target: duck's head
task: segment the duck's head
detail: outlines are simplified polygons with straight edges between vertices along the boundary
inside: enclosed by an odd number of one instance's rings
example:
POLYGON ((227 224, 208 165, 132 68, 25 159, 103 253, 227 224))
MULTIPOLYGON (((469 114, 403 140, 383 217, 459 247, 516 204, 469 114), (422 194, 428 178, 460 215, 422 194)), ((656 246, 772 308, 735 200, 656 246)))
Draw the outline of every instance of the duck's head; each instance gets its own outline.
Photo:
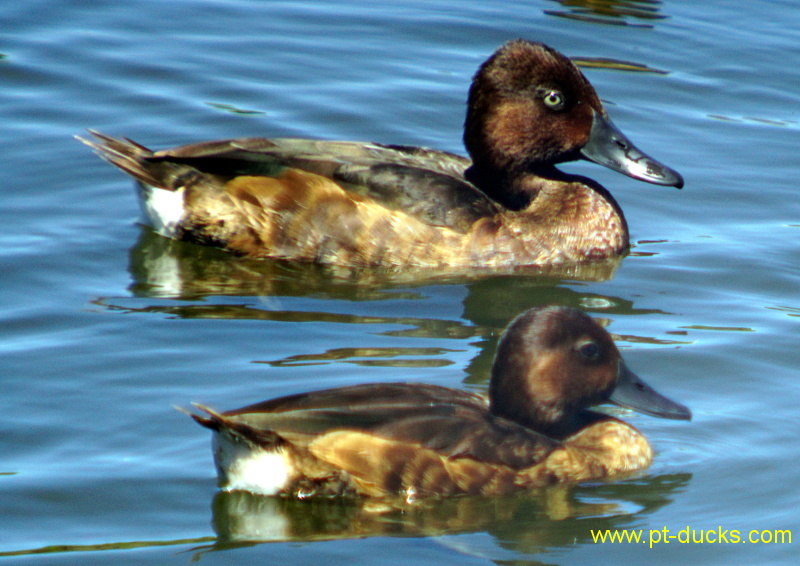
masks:
POLYGON ((578 430, 586 419, 585 409, 603 403, 610 402, 654 416, 672 419, 690 420, 692 414, 688 408, 657 393, 628 368, 609 333, 588 315, 568 307, 542 307, 530 310, 517 317, 507 328, 499 343, 492 371, 489 396, 491 414, 503 417, 556 438, 562 438, 578 430))
POLYGON ((544 44, 517 39, 504 44, 480 67, 473 80, 469 95, 464 138, 465 145, 473 160, 478 177, 484 179, 513 177, 523 171, 543 171, 557 163, 581 159, 587 159, 640 180, 656 184, 683 187, 683 180, 678 173, 639 151, 612 123, 593 87, 569 58, 544 44))

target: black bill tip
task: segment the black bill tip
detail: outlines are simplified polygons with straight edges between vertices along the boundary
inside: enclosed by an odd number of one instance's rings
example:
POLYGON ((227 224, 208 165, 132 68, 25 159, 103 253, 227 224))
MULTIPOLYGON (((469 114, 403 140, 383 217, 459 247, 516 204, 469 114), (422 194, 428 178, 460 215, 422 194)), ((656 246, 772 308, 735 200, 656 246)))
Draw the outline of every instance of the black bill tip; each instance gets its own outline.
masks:
POLYGON ((633 144, 607 117, 595 111, 589 139, 580 152, 583 158, 604 166, 639 180, 654 184, 675 187, 679 189, 684 186, 684 180, 679 173, 640 151, 633 144))
POLYGON ((627 367, 624 362, 620 359, 616 387, 607 400, 613 403, 656 417, 678 420, 691 420, 692 414, 689 408, 660 394, 647 384, 627 367))

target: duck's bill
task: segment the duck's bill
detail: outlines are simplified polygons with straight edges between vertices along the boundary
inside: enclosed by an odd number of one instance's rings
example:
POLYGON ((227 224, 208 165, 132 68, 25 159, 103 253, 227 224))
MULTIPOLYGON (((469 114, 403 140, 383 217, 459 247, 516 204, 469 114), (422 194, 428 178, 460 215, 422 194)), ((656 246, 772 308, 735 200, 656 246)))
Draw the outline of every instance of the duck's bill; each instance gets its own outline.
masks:
POLYGON ((616 387, 608 399, 612 403, 657 417, 680 420, 690 420, 692 415, 690 410, 685 406, 669 399, 656 391, 644 382, 626 366, 625 362, 620 360, 616 387))
POLYGON ((581 149, 581 153, 584 158, 639 180, 655 184, 682 188, 684 183, 683 179, 679 173, 655 160, 638 150, 616 126, 607 118, 595 111, 589 139, 585 146, 581 149))

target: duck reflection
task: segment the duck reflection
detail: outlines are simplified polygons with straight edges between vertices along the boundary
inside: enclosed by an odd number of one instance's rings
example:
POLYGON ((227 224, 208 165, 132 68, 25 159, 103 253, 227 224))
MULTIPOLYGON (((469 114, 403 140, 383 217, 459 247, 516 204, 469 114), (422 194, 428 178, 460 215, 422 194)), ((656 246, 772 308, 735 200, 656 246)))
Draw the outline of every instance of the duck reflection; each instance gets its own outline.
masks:
POLYGON ((142 226, 140 236, 130 255, 130 271, 134 279, 131 290, 135 295, 189 299, 211 295, 301 296, 322 293, 327 297, 354 300, 373 300, 398 296, 387 297, 383 289, 405 285, 461 283, 493 276, 533 276, 549 282, 564 280, 583 281, 604 281, 612 279, 622 258, 558 266, 511 268, 504 271, 493 269, 489 271, 470 269, 440 271, 406 269, 401 271, 376 268, 347 268, 324 266, 308 263, 238 258, 216 249, 197 246, 165 238, 142 226))
POLYGON ((578 486, 553 486, 520 496, 498 497, 461 497, 408 502, 404 499, 314 498, 307 500, 258 496, 243 492, 218 492, 212 502, 213 526, 218 538, 216 542, 205 550, 216 550, 262 542, 311 541, 386 536, 433 537, 473 533, 487 533, 499 554, 506 551, 524 555, 537 554, 548 549, 592 542, 591 530, 624 529, 641 523, 641 516, 651 514, 673 501, 676 495, 683 492, 691 479, 691 474, 673 474, 578 486))
MULTIPOLYGON (((573 266, 573 276, 545 274, 540 270, 518 269, 503 273, 393 273, 376 269, 355 271, 301 263, 250 260, 234 257, 222 251, 167 239, 142 226, 140 237, 130 253, 129 268, 133 281, 129 289, 134 297, 110 297, 95 299, 95 303, 109 309, 127 312, 164 314, 185 319, 214 319, 392 325, 381 333, 396 337, 471 340, 479 352, 466 369, 466 383, 483 383, 489 372, 499 332, 519 313, 541 304, 555 304, 612 315, 638 315, 661 314, 659 310, 637 308, 631 300, 592 292, 576 280, 604 280, 612 277, 620 260, 573 266), (432 313, 429 308, 409 309, 404 304, 424 304, 432 289, 453 286, 439 311, 432 313), (367 313, 350 314, 328 306, 325 301, 371 302, 367 313), (294 298, 308 298, 320 303, 319 309, 295 308, 294 298)), ((404 367, 438 367, 452 364, 452 354, 456 349, 399 345, 394 347, 375 348, 369 347, 337 348, 304 355, 290 354, 284 358, 253 361, 278 366, 350 363, 365 366, 404 367)), ((657 344, 678 344, 683 342, 646 336, 625 336, 624 341, 657 344)))
POLYGON ((497 304, 507 316, 504 323, 521 311, 541 303, 536 295, 574 306, 591 307, 586 303, 617 304, 617 299, 576 292, 561 287, 562 282, 594 282, 611 280, 620 263, 621 259, 547 268, 515 268, 503 272, 477 270, 446 272, 406 270, 399 272, 382 269, 360 269, 334 268, 305 263, 237 258, 219 250, 184 243, 162 237, 146 227, 141 227, 140 239, 130 252, 129 270, 133 280, 129 290, 136 297, 160 298, 190 301, 215 296, 308 297, 354 301, 373 301, 421 298, 418 289, 432 285, 467 285, 472 303, 490 301, 497 304))

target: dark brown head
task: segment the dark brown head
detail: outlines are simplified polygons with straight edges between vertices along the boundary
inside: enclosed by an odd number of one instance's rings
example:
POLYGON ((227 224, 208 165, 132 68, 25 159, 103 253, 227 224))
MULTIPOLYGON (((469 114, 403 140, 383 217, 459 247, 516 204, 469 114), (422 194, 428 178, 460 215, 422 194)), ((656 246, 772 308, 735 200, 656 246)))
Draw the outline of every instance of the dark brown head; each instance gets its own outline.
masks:
POLYGON ((518 39, 508 42, 496 51, 480 68, 475 76, 469 93, 464 142, 474 162, 500 170, 520 169, 539 164, 551 164, 577 159, 579 150, 587 141, 592 126, 593 112, 605 113, 594 89, 570 59, 546 45, 518 39))
POLYGON ((509 325, 499 343, 493 367, 490 388, 490 409, 492 413, 556 438, 561 438, 573 433, 582 426, 587 408, 606 402, 613 402, 655 416, 686 420, 692 415, 687 408, 658 394, 628 369, 608 332, 585 313, 566 307, 543 307, 533 309, 519 316, 509 325))
POLYGON ((492 183, 512 183, 524 171, 545 172, 557 163, 585 158, 647 182, 681 187, 683 182, 678 174, 638 151, 610 121, 593 87, 569 58, 544 44, 517 39, 504 44, 480 67, 470 88, 465 126, 464 143, 474 162, 470 175, 480 187, 494 197, 498 189, 486 186, 492 183))

